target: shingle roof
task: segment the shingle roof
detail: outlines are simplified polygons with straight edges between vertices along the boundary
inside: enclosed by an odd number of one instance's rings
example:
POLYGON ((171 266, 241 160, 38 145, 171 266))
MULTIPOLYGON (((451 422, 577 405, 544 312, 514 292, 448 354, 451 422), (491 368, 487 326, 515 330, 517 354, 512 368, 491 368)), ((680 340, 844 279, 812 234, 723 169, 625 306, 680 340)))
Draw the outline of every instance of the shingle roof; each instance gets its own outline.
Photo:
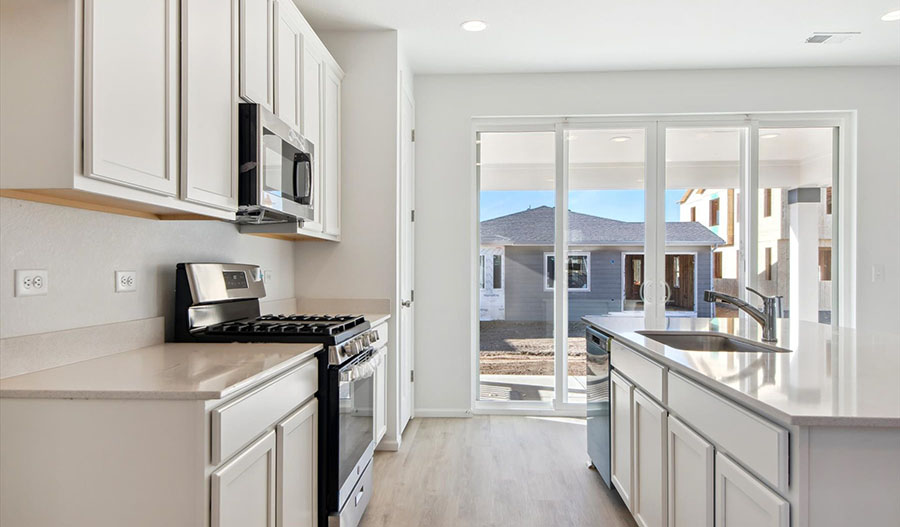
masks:
MULTIPOLYGON (((556 216, 553 207, 543 206, 481 222, 481 241, 486 244, 507 245, 553 245, 555 237, 554 221, 556 216)), ((644 222, 626 222, 569 211, 569 240, 571 244, 588 245, 644 245, 644 222)), ((670 244, 697 245, 711 246, 725 244, 724 240, 698 222, 666 222, 666 241, 670 244)))

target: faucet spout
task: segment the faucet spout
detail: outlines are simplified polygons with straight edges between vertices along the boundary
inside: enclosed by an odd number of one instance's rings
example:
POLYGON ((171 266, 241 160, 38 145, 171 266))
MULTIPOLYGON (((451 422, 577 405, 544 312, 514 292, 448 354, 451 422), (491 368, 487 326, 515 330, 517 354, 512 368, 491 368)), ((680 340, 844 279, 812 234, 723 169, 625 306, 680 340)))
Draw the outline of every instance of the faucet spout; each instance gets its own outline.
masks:
POLYGON ((761 310, 755 307, 751 304, 739 298, 712 290, 708 290, 704 292, 704 300, 713 303, 718 302, 731 305, 745 312, 758 323, 763 327, 763 336, 762 340, 765 342, 777 342, 776 325, 777 319, 783 315, 782 304, 783 296, 766 296, 749 287, 746 289, 759 296, 763 299, 763 309, 761 310))

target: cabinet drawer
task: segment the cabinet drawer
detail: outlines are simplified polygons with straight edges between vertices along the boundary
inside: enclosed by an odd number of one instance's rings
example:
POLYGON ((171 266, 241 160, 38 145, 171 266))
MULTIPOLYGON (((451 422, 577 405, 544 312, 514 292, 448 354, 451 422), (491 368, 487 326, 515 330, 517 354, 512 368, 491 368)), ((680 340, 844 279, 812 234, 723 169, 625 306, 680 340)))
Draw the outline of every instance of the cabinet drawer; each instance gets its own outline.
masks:
POLYGON ((631 380, 643 390, 661 402, 666 402, 664 398, 665 368, 646 358, 637 352, 613 339, 611 348, 610 359, 612 365, 631 380))
POLYGON ((318 379, 318 368, 316 360, 310 360, 300 367, 224 405, 212 410, 212 443, 211 462, 216 466, 271 426, 280 418, 309 398, 316 394, 318 379))
POLYGON ((730 402, 681 376, 670 372, 668 379, 668 406, 679 417, 715 443, 718 448, 728 453, 734 459, 780 491, 786 493, 788 486, 788 431, 730 402))

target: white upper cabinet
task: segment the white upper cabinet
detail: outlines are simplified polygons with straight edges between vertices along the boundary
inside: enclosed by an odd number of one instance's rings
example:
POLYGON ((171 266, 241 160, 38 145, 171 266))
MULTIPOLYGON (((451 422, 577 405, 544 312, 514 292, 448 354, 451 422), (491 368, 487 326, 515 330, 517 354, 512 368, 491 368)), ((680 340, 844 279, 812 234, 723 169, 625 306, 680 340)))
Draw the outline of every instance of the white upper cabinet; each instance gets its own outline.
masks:
POLYGON ((178 2, 174 0, 86 0, 85 5, 85 173, 89 176, 166 195, 176 195, 178 186, 177 168, 178 78, 178 2))
POLYGON ((236 18, 235 0, 193 0, 182 3, 183 16, 182 31, 182 196, 185 200, 235 212, 238 204, 238 182, 236 160, 238 118, 235 91, 235 65, 236 37, 234 29, 236 18))
POLYGON ((246 100, 260 104, 271 111, 273 107, 273 53, 274 41, 273 36, 274 0, 239 0, 240 7, 240 96, 246 100))
POLYGON ((304 231, 322 232, 322 143, 322 89, 323 69, 322 58, 318 51, 308 38, 304 38, 302 54, 302 133, 304 137, 314 144, 314 153, 313 197, 314 219, 304 223, 304 231))
POLYGON ((340 186, 341 174, 340 170, 341 160, 340 154, 341 140, 340 122, 341 80, 337 71, 330 66, 326 66, 324 78, 323 109, 323 132, 321 153, 323 177, 323 225, 325 233, 336 236, 340 235, 340 186))
POLYGON ((301 114, 302 102, 301 98, 302 26, 299 13, 291 0, 277 0, 275 7, 275 42, 274 95, 275 113, 279 118, 293 127, 297 132, 302 132, 301 123, 301 114))

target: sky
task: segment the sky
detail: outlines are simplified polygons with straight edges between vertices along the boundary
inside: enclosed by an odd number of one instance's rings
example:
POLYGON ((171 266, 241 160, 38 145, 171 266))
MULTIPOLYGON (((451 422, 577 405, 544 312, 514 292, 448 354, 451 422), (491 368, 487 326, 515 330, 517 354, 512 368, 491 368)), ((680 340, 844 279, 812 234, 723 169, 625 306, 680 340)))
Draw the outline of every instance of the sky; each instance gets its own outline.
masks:
MULTIPOLYGON (((583 190, 569 192, 569 207, 570 211, 630 222, 644 221, 644 190, 583 190)), ((481 191, 480 196, 480 221, 490 219, 541 206, 554 206, 554 190, 544 191, 481 191)), ((679 221, 679 207, 677 203, 684 193, 684 189, 671 189, 666 191, 666 221, 679 221)))

